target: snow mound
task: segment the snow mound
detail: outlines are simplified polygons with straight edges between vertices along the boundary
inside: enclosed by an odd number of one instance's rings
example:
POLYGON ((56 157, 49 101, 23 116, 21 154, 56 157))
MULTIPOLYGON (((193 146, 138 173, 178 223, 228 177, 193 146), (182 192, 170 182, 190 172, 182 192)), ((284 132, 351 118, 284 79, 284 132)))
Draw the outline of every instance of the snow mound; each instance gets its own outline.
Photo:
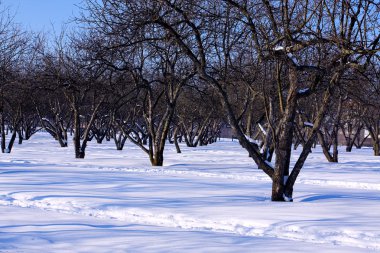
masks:
POLYGON ((223 220, 212 217, 204 217, 190 216, 185 214, 165 212, 135 208, 114 207, 103 209, 92 208, 83 204, 65 200, 52 198, 39 199, 27 194, 21 193, 17 193, 9 195, 0 195, 0 205, 16 206, 27 208, 36 208, 48 211, 77 215, 94 217, 100 219, 114 219, 127 222, 131 224, 150 225, 163 227, 178 228, 188 230, 207 231, 211 231, 219 233, 229 233, 246 236, 259 237, 269 237, 315 243, 327 243, 354 247, 380 250, 380 232, 375 232, 371 233, 330 228, 320 228, 313 226, 308 226, 307 223, 299 224, 290 222, 276 223, 265 225, 261 221, 253 220, 245 220, 233 218, 223 220))

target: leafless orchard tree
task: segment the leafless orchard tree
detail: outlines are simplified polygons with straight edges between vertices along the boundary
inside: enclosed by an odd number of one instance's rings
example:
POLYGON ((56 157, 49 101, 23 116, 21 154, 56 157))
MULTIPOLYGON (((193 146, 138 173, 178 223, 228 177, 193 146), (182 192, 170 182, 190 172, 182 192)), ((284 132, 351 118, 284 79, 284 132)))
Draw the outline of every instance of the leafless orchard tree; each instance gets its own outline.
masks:
POLYGON ((88 7, 91 14, 89 17, 83 17, 85 21, 98 32, 101 39, 98 40, 98 55, 100 60, 113 69, 132 76, 134 85, 140 92, 136 106, 140 108, 142 124, 135 123, 130 132, 124 133, 130 140, 148 154, 151 164, 155 166, 162 166, 163 164, 165 146, 178 99, 183 87, 190 81, 195 74, 195 70, 191 67, 190 61, 175 46, 175 38, 164 30, 157 31, 153 28, 146 28, 144 32, 126 29, 130 22, 123 13, 125 9, 122 3, 104 1, 100 3, 96 1, 88 1, 88 7), (141 135, 148 137, 146 145, 141 135), (159 41, 153 37, 158 35, 159 41))
POLYGON ((372 61, 372 65, 369 71, 367 82, 367 90, 365 98, 364 104, 367 104, 365 113, 363 114, 362 118, 365 126, 368 131, 371 138, 375 157, 376 156, 380 156, 380 104, 379 98, 380 92, 380 60, 378 57, 372 61))
POLYGON ((214 96, 214 90, 206 89, 206 87, 201 88, 197 80, 192 85, 197 85, 196 89, 191 85, 188 86, 181 95, 176 112, 176 118, 173 133, 173 141, 180 139, 180 140, 185 142, 188 147, 195 147, 205 145, 214 141, 218 136, 218 131, 220 127, 220 123, 223 117, 222 112, 222 107, 219 101, 214 96))
MULTIPOLYGON (((273 181, 272 192, 272 201, 292 200, 293 187, 314 142, 329 107, 334 93, 341 83, 341 79, 351 68, 361 68, 367 64, 370 57, 378 51, 379 35, 375 32, 378 28, 378 6, 370 1, 308 1, 304 2, 283 0, 274 2, 264 1, 193 1, 189 0, 177 1, 131 1, 105 0, 100 7, 103 12, 98 22, 102 22, 104 17, 118 17, 118 23, 122 25, 124 34, 144 34, 143 40, 152 41, 165 41, 169 37, 172 43, 191 60, 200 78, 216 89, 223 103, 231 124, 242 146, 247 150, 254 161, 273 181), (275 159, 273 166, 262 156, 256 144, 247 138, 241 126, 228 89, 234 81, 229 78, 231 72, 242 66, 233 66, 237 62, 245 64, 250 56, 257 64, 269 67, 262 77, 273 76, 276 64, 281 64, 280 76, 281 82, 277 87, 278 99, 271 101, 266 96, 266 116, 273 140, 275 159), (299 102, 322 87, 321 103, 300 155, 293 168, 290 168, 291 147, 294 134, 294 124, 299 102), (238 56, 243 60, 237 61, 238 56)), ((139 43, 130 38, 129 43, 139 43)), ((93 6, 96 1, 89 1, 93 6)))
POLYGON ((380 154, 379 132, 379 52, 380 48, 379 21, 380 4, 370 0, 312 1, 278 0, 218 0, 214 1, 172 0, 86 0, 85 13, 76 20, 86 29, 73 36, 60 38, 52 50, 42 50, 41 57, 28 67, 25 61, 35 56, 25 52, 26 38, 19 29, 15 29, 7 15, 0 15, 0 78, 2 151, 6 151, 6 130, 12 131, 11 143, 15 141, 17 131, 21 139, 27 136, 36 119, 63 146, 67 146, 68 132, 73 134, 76 158, 84 158, 87 144, 93 137, 100 143, 105 138, 113 138, 119 151, 127 140, 140 147, 148 156, 153 166, 163 166, 165 146, 168 140, 174 143, 180 153, 179 141, 184 140, 188 146, 205 145, 214 141, 220 130, 221 120, 226 117, 240 143, 246 150, 258 168, 272 179, 272 201, 292 201, 294 185, 312 148, 318 139, 328 160, 338 162, 338 132, 343 128, 349 152, 356 141, 360 145, 358 136, 362 128, 366 128, 372 138, 375 156, 380 154), (24 103, 20 92, 14 95, 18 89, 26 91, 31 89, 45 95, 48 105, 36 97, 33 101, 33 111, 24 110, 32 106, 24 103), (301 147, 300 155, 291 167, 292 147, 301 147), (357 108, 356 114, 351 116, 351 108, 357 108), (366 87, 358 90, 358 83, 366 87))
POLYGON ((366 140, 366 135, 361 138, 361 134, 364 129, 364 124, 362 119, 366 112, 366 110, 363 106, 353 99, 349 98, 344 105, 342 115, 341 132, 345 139, 346 143, 346 152, 351 152, 354 145, 358 148, 360 148, 362 143, 366 140))
POLYGON ((379 136, 380 130, 380 118, 379 114, 380 106, 379 100, 380 90, 380 74, 379 55, 375 54, 368 62, 368 67, 365 69, 357 69, 358 75, 352 77, 352 81, 347 85, 346 89, 350 99, 347 105, 348 107, 346 114, 346 132, 345 136, 347 143, 347 151, 350 151, 353 145, 360 148, 366 140, 368 143, 371 139, 375 157, 380 155, 380 140, 379 136), (365 134, 361 136, 361 132, 365 132, 365 134), (350 134, 354 136, 350 138, 350 134))
POLYGON ((26 97, 22 85, 22 79, 19 67, 22 66, 22 61, 25 55, 29 45, 26 34, 18 27, 12 23, 12 20, 7 10, 1 10, 0 13, 0 110, 1 146, 2 153, 10 153, 18 131, 22 123, 23 105, 23 101, 26 97), (7 138, 6 138, 8 130, 12 130, 12 134, 7 145, 7 138))
POLYGON ((87 43, 84 36, 80 38, 74 37, 67 41, 61 40, 57 40, 55 48, 46 59, 47 67, 45 75, 52 81, 47 88, 57 92, 52 97, 51 104, 55 119, 53 123, 47 121, 45 117, 41 117, 41 121, 47 131, 50 131, 58 140, 62 146, 66 146, 67 133, 68 127, 73 131, 73 136, 75 155, 76 158, 84 158, 87 145, 90 136, 90 132, 101 106, 107 100, 107 84, 105 80, 107 77, 106 70, 96 62, 92 61, 93 58, 83 45, 87 43), (72 115, 62 115, 70 111, 72 115))

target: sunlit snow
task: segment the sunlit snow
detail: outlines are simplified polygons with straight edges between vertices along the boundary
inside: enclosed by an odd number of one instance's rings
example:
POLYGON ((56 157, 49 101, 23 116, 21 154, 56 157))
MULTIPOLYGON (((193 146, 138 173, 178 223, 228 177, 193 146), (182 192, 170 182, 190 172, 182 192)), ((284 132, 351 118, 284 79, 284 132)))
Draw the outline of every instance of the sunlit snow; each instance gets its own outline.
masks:
MULTIPOLYGON (((340 163, 327 163, 319 147, 313 150, 296 184, 292 203, 275 203, 270 201, 271 186, 270 179, 261 171, 257 169, 252 160, 236 141, 224 140, 211 145, 194 148, 188 148, 181 142, 182 155, 175 153, 175 146, 167 144, 164 167, 151 167, 145 153, 127 141, 124 151, 117 151, 112 141, 101 144, 90 142, 85 160, 75 160, 72 144, 67 148, 60 148, 58 143, 46 133, 38 133, 30 140, 15 146, 11 154, 0 154, 0 252, 274 252, 279 249, 283 252, 373 252, 380 251, 380 167, 379 158, 373 156, 370 147, 348 153, 340 151, 340 163)), ((297 150, 293 156, 293 163, 298 155, 297 150)))

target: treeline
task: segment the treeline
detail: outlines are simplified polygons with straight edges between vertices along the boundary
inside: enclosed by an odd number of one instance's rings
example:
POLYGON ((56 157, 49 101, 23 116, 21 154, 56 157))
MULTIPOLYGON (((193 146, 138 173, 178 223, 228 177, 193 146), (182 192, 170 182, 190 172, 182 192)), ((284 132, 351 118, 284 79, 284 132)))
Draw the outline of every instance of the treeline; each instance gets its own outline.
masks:
POLYGON ((214 143, 220 135, 221 128, 226 122, 233 128, 234 134, 258 167, 272 179, 272 201, 291 201, 295 182, 309 154, 316 143, 320 143, 328 161, 338 162, 338 134, 342 133, 346 141, 347 151, 363 145, 362 130, 366 129, 371 137, 375 156, 380 154, 379 138, 380 130, 379 91, 380 5, 368 0, 315 1, 219 0, 214 1, 170 0, 148 1, 86 0, 82 15, 75 18, 79 28, 68 35, 62 35, 49 45, 42 36, 20 31, 3 13, 0 25, 1 148, 3 152, 10 152, 15 140, 27 139, 39 129, 44 129, 53 136, 62 147, 66 147, 73 138, 76 158, 84 158, 87 142, 95 139, 99 143, 106 139, 114 141, 117 149, 121 150, 127 140, 139 146, 148 156, 153 166, 162 166, 166 142, 175 144, 177 152, 181 152, 178 142, 183 141, 190 147, 214 143), (294 165, 289 163, 293 148, 300 148, 301 152, 294 165))

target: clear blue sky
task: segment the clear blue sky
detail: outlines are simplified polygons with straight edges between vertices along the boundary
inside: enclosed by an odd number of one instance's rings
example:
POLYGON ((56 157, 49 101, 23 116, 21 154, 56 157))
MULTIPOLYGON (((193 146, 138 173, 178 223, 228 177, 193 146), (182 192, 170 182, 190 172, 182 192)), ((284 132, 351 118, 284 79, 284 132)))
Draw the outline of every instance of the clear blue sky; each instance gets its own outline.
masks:
MULTIPOLYGON (((78 14, 80 11, 79 5, 80 7, 82 0, 0 0, 0 10, 9 7, 10 13, 14 15, 14 21, 26 29, 38 32, 43 31, 48 32, 53 36, 52 29, 53 25, 57 35, 61 30, 62 24, 66 23, 71 20, 73 16, 78 14)), ((74 24, 69 24, 69 26, 73 26, 74 24)))

